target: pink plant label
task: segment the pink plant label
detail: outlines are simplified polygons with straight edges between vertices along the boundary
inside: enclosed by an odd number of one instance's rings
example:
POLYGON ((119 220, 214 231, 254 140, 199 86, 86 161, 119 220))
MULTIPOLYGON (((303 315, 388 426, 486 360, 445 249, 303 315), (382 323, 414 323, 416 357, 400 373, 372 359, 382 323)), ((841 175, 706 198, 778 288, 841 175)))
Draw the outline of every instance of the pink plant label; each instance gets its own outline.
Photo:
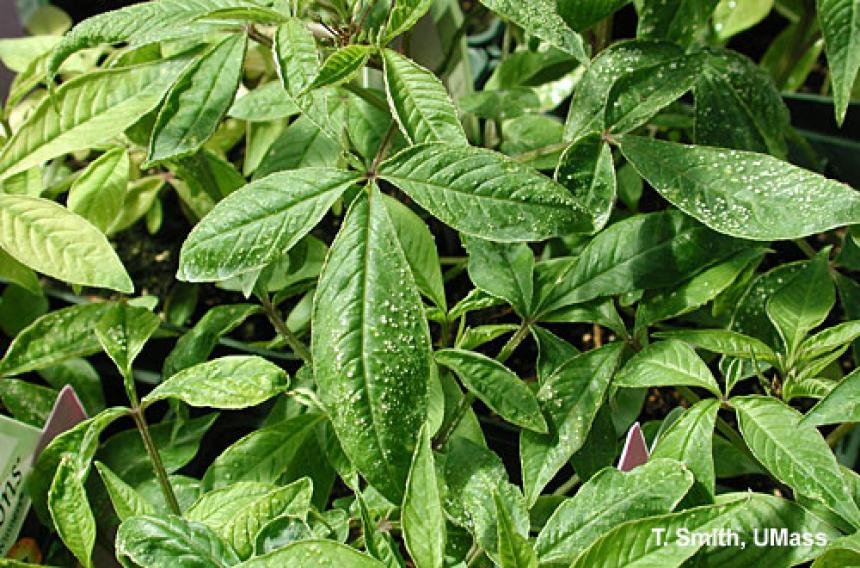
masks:
POLYGON ((617 468, 622 471, 627 472, 647 462, 650 456, 647 445, 638 422, 636 422, 629 429, 617 468))

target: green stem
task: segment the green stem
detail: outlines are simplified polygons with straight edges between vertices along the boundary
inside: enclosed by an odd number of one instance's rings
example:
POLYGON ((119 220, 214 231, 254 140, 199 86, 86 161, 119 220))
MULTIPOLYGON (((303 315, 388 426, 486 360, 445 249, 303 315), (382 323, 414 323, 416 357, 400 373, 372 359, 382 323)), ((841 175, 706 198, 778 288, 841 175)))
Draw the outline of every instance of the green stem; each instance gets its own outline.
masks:
MULTIPOLYGON (((440 428, 439 432, 433 442, 433 448, 437 450, 443 447, 448 440, 459 425, 469 409, 477 398, 473 392, 469 391, 463 397, 449 419, 440 428)), ((529 333, 531 322, 523 321, 520 327, 503 347, 495 359, 503 364, 529 333)))
POLYGON ((287 343, 294 352, 308 365, 312 364, 312 356, 309 348, 290 331, 281 316, 278 310, 272 303, 267 294, 261 294, 261 303, 267 317, 277 332, 287 343))
POLYGON ((832 449, 838 444, 840 440, 857 426, 857 422, 846 422, 834 429, 826 438, 828 444, 832 449))
POLYGON ((812 259, 816 257, 816 251, 803 238, 800 238, 792 240, 808 258, 812 259))
POLYGON ((376 177, 378 169, 384 158, 398 128, 396 121, 392 121, 384 136, 377 153, 369 169, 368 173, 372 178, 376 177))
POLYGON ((565 496, 580 483, 579 476, 575 474, 556 489, 553 493, 554 496, 565 496))
POLYGON ((134 403, 131 414, 134 421, 140 434, 165 499, 172 512, 178 516, 182 514, 181 510, 165 469, 159 453, 152 438, 142 410, 137 404, 134 403))

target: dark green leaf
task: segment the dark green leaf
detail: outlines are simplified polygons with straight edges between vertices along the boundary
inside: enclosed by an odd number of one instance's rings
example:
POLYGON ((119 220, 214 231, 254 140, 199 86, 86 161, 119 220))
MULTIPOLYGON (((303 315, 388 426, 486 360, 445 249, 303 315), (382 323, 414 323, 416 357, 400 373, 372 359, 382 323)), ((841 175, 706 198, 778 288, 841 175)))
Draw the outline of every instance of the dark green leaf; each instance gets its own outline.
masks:
POLYGON ((533 170, 492 151, 476 148, 462 148, 443 143, 432 143, 411 147, 382 164, 380 176, 401 189, 436 217, 465 234, 499 242, 542 240, 553 236, 593 230, 593 222, 590 214, 565 188, 533 170))
POLYGON ((416 565, 422 568, 443 568, 445 558, 446 530, 441 498, 439 490, 429 431, 425 425, 421 430, 407 481, 401 516, 401 520, 405 545, 416 565))
POLYGON ((528 245, 521 243, 514 244, 496 243, 470 237, 464 237, 463 242, 469 256, 468 267, 469 276, 475 286, 494 296, 501 298, 510 303, 521 317, 531 316, 533 289, 534 255, 528 245))
POLYGON ((293 246, 317 224, 341 194, 358 179, 352 172, 321 168, 308 168, 301 170, 275 174, 250 183, 220 202, 191 232, 182 247, 178 277, 188 282, 221 280, 263 267, 293 246))
POLYGON ((602 229, 608 222, 616 196, 616 181, 611 149, 600 134, 594 133, 583 137, 567 148, 561 156, 555 175, 556 180, 570 190, 572 194, 584 203, 594 217, 596 230, 602 229))
POLYGON ((688 344, 678 340, 670 340, 653 343, 635 355, 619 372, 614 380, 616 386, 631 388, 640 387, 690 386, 705 388, 717 397, 721 396, 720 387, 705 363, 688 344))
POLYGON ((828 395, 819 402, 804 417, 803 422, 810 425, 817 426, 847 422, 860 422, 860 370, 855 370, 839 382, 828 395))
POLYGON ((327 86, 336 86, 352 79, 364 66, 373 52, 373 47, 362 45, 350 45, 337 50, 331 54, 322 65, 318 74, 312 83, 304 91, 308 91, 327 86))
POLYGON ((317 289, 314 304, 312 347, 315 379, 335 430, 346 454, 354 465, 377 490, 396 502, 401 500, 419 428, 426 418, 428 383, 430 375, 430 337, 420 297, 380 192, 374 185, 369 194, 360 195, 351 207, 333 244, 317 289))
POLYGON ((686 47, 696 39, 705 29, 712 13, 720 0, 644 0, 637 6, 639 16, 637 37, 666 39, 686 47))
POLYGON ((797 238, 839 227, 860 222, 860 194, 851 187, 769 156, 750 152, 686 145, 627 135, 620 139, 622 152, 644 178, 669 202, 719 232, 737 237, 765 241, 797 238))
POLYGON ((467 388, 486 404, 489 408, 511 423, 539 433, 546 433, 547 426, 534 395, 527 385, 515 374, 501 363, 481 354, 458 349, 444 349, 436 352, 437 363, 453 370, 467 388))
POLYGON ((860 8, 854 0, 818 0, 816 4, 818 19, 824 38, 830 76, 833 88, 835 113, 837 121, 841 126, 845 116, 860 65, 860 8))
POLYGON ((533 505, 542 490, 585 442, 592 423, 603 401, 623 348, 622 343, 612 343, 601 348, 586 352, 573 358, 556 370, 553 375, 543 380, 537 396, 549 426, 549 433, 543 435, 523 429, 520 438, 520 457, 522 466, 524 490, 529 503, 533 505))

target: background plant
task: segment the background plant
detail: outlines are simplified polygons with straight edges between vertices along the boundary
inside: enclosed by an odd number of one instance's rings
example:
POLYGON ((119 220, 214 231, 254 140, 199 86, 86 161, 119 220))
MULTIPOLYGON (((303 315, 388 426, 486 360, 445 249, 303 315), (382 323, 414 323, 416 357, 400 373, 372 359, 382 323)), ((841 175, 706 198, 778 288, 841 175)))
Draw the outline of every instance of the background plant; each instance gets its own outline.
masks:
POLYGON ((93 417, 57 438, 40 457, 28 482, 36 514, 52 532, 47 563, 92 566, 97 541, 125 565, 264 566, 572 566, 789 565, 841 566, 860 557, 860 480, 856 472, 859 375, 853 372, 860 321, 858 245, 851 225, 860 223, 860 200, 839 160, 851 143, 794 129, 785 101, 792 91, 831 93, 836 123, 846 121, 860 61, 860 8, 855 0, 787 1, 483 1, 465 15, 449 1, 157 0, 94 16, 64 34, 0 41, 2 61, 19 73, 3 109, 4 143, 0 152, 0 275, 3 279, 2 328, 11 340, 0 366, 0 398, 9 414, 41 425, 60 386, 73 384, 93 417), (683 547, 671 531, 679 527, 704 531, 772 527, 823 537, 772 548, 683 547), (638 417, 654 450, 651 461, 626 474, 614 469, 622 435, 638 417), (787 22, 757 63, 725 44, 769 16, 787 22), (653 527, 670 529, 665 547, 653 539, 653 527))

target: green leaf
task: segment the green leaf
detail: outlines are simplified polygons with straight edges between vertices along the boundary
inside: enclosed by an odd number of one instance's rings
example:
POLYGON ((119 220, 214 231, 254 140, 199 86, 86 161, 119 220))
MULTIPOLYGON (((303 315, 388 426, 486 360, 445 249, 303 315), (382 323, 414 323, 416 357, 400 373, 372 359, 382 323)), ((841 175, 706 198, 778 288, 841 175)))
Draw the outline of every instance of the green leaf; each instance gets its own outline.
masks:
POLYGON ((835 115, 840 127, 844 120, 854 84, 860 67, 860 7, 855 0, 817 0, 817 14, 824 40, 834 98, 835 115))
POLYGON ((50 276, 73 284, 106 288, 126 293, 133 292, 133 284, 115 251, 102 233, 87 221, 58 204, 47 199, 15 195, 0 195, 0 246, 15 259, 29 267, 50 276))
POLYGON ((177 340, 175 345, 165 360, 162 372, 162 376, 169 377, 183 370, 203 362, 207 359, 217 345, 220 338, 229 333, 240 325, 250 316, 260 311, 260 306, 249 304, 225 304, 210 309, 190 330, 177 340))
POLYGON ((562 339, 550 331, 538 326, 531 326, 530 330, 538 347, 538 355, 536 365, 538 379, 542 383, 571 359, 579 354, 580 350, 568 342, 562 339))
MULTIPOLYGON (((694 88, 696 118, 694 139, 698 144, 725 147, 771 154, 780 158, 786 158, 787 150, 784 135, 790 124, 789 112, 771 78, 750 59, 736 52, 725 50, 711 50, 704 53, 702 68, 694 88)), ((739 8, 746 2, 742 0, 737 3, 739 8)), ((745 0, 754 3, 760 0, 745 0)))
POLYGON ((323 421, 324 416, 320 414, 304 414, 281 421, 273 425, 255 430, 230 446, 210 464, 203 478, 203 486, 205 490, 218 489, 240 481, 253 481, 265 483, 275 483, 283 474, 308 436, 313 435, 316 426, 323 421))
POLYGON ((48 79, 53 78, 63 61, 79 50, 100 45, 125 43, 132 47, 150 44, 165 40, 193 36, 202 36, 223 27, 223 23, 200 21, 207 15, 223 9, 260 9, 260 4, 250 0, 197 0, 191 3, 184 0, 160 0, 156 2, 136 4, 119 10, 102 13, 79 23, 65 36, 53 52, 47 66, 48 79))
POLYGON ((478 544, 495 559, 498 549, 498 516, 494 494, 498 494, 505 502, 512 518, 515 530, 521 534, 527 534, 529 526, 528 510, 519 489, 508 481, 505 468, 498 456, 486 447, 464 437, 456 435, 448 441, 444 476, 448 492, 444 495, 446 512, 455 523, 468 529, 474 536, 478 544))
POLYGON ((511 304, 516 312, 523 318, 531 315, 533 292, 534 254, 528 245, 523 243, 509 244, 492 242, 467 236, 463 238, 463 243, 468 253, 468 269, 469 277, 476 287, 511 304))
POLYGON ((719 38, 724 40, 754 26, 765 18, 770 12, 774 5, 774 0, 741 0, 737 1, 721 0, 713 12, 714 28, 719 38))
POLYGON ((430 337, 419 293, 379 190, 372 184, 369 195, 363 193, 354 201, 332 246, 317 288, 314 304, 312 346, 315 378, 319 392, 344 451, 352 463, 378 491, 394 502, 401 501, 420 425, 426 420, 431 358, 430 337))
POLYGON ((582 201, 595 217, 595 229, 601 230, 608 222, 616 196, 616 179, 611 149, 599 133, 593 133, 579 139, 565 150, 561 156, 555 174, 555 179, 570 190, 573 195, 582 201))
POLYGON ((761 248, 750 248, 740 251, 725 261, 701 272, 675 288, 659 291, 640 302, 637 309, 635 327, 644 328, 658 322, 691 312, 712 300, 734 283, 744 270, 760 260, 767 251, 761 248))
POLYGON ((300 112, 298 107, 285 91, 283 85, 276 80, 265 84, 247 93, 236 100, 228 111, 228 116, 251 122, 265 122, 294 116, 300 112))
POLYGON ((455 347, 462 349, 474 351, 479 347, 496 339, 504 335, 515 332, 519 329, 519 325, 515 324, 489 324, 473 327, 468 327, 464 330, 455 347))
POLYGON ((493 495, 497 514, 498 549, 499 565, 503 568, 538 568, 538 560, 535 551, 525 535, 519 533, 506 503, 496 491, 493 495))
POLYGON ((805 360, 810 360, 814 358, 825 354, 852 342, 860 336, 860 320, 844 322, 823 330, 810 337, 803 342, 800 349, 800 355, 805 360))
POLYGON ((443 513, 429 431, 426 425, 421 430, 406 485, 405 494, 401 510, 401 520, 405 545, 412 559, 418 568, 442 568, 445 563, 446 535, 446 520, 443 513))
POLYGON ((133 388, 131 384, 133 363, 149 339, 159 327, 161 321, 159 317, 147 309, 136 307, 123 303, 113 305, 98 321, 94 329, 95 334, 104 351, 111 359, 122 374, 127 383, 127 392, 132 392, 133 388))
POLYGON ((637 6, 639 16, 637 32, 637 38, 656 38, 665 39, 679 44, 685 47, 692 43, 705 28, 712 13, 720 0, 673 0, 669 1, 659 0, 644 0, 637 6))
POLYGON ((194 154, 212 137, 232 103, 241 79, 248 35, 241 33, 229 36, 198 57, 180 76, 169 91, 158 115, 149 144, 147 159, 149 165, 194 154))
POLYGON ((389 14, 388 20, 385 29, 385 39, 384 43, 388 43, 395 38, 411 29, 430 9, 433 3, 433 0, 402 0, 394 4, 389 14))
POLYGON ((204 495, 185 515, 188 519, 202 522, 231 544, 241 558, 247 558, 252 555, 255 536, 266 523, 282 515, 305 516, 310 506, 312 487, 309 477, 284 486, 255 493, 245 484, 237 484, 204 495))
POLYGON ((637 170, 665 199, 718 232, 742 238, 767 241, 797 238, 860 222, 860 194, 848 186, 766 155, 711 147, 692 146, 628 135, 620 137, 621 151, 637 170))
POLYGON ((631 358, 614 379, 615 386, 630 388, 677 386, 693 386, 706 389, 717 397, 721 396, 720 388, 706 364, 686 342, 671 339, 651 344, 631 358))
POLYGON ((800 271, 797 275, 772 295, 766 305, 767 315, 779 332, 788 353, 793 356, 808 332, 822 324, 835 304, 835 289, 829 273, 829 257, 830 247, 824 249, 800 271))
POLYGON ((123 148, 114 148, 105 153, 89 165, 74 182, 69 191, 67 205, 68 209, 86 219, 104 233, 109 229, 118 216, 124 202, 129 175, 129 153, 123 148))
POLYGON ((193 282, 224 280, 265 266, 291 248, 318 223, 341 194, 358 179, 355 173, 325 168, 308 168, 301 170, 274 174, 248 184, 221 201, 191 232, 182 247, 177 278, 193 282))
MULTIPOLYGON (((614 86, 624 80, 625 88, 615 88, 616 95, 626 92, 637 93, 636 85, 646 81, 651 75, 655 76, 670 69, 671 65, 683 61, 683 50, 673 43, 654 41, 622 41, 600 52, 591 63, 578 84, 571 103, 564 130, 564 140, 573 141, 593 132, 602 132, 607 129, 606 117, 610 95, 614 86)), ((630 110, 629 105, 624 108, 630 110)))
POLYGON ((4 179, 61 155, 101 144, 117 136, 158 105, 167 89, 189 62, 188 55, 180 55, 172 58, 130 67, 124 67, 88 73, 64 83, 52 97, 46 97, 0 152, 0 179, 4 179))
POLYGON ((176 565, 179 560, 184 568, 227 568, 237 564, 241 561, 234 551, 210 529, 202 524, 171 515, 161 517, 138 516, 123 522, 119 529, 116 539, 116 554, 118 558, 130 560, 136 564, 150 568, 168 568, 176 565))
POLYGON ((91 568, 93 563, 91 558, 96 536, 96 524, 78 468, 78 463, 74 456, 64 455, 59 464, 48 494, 48 507, 53 521, 59 535, 65 545, 86 568, 91 568))
POLYGON ((806 415, 803 419, 803 423, 814 426, 818 426, 846 422, 860 422, 860 370, 855 370, 840 381, 827 396, 817 403, 806 415))
POLYGON ((598 22, 613 14, 631 1, 629 0, 558 0, 558 11, 561 16, 570 27, 576 31, 582 33, 598 22))
POLYGON ((549 426, 549 434, 540 434, 523 429, 520 438, 520 454, 524 489, 528 503, 533 504, 542 490, 585 442, 592 423, 603 401, 623 348, 623 344, 617 342, 581 354, 568 361, 542 382, 537 397, 549 426))
POLYGON ((126 483, 102 463, 97 461, 94 465, 98 471, 107 490, 109 498, 120 521, 124 521, 132 517, 150 515, 155 513, 154 507, 136 490, 126 483))
POLYGON ((0 380, 0 400, 5 408, 15 419, 41 429, 44 425, 52 409, 58 394, 58 390, 31 383, 23 380, 7 378, 0 380))
POLYGON ((458 104, 462 110, 479 118, 498 120, 511 119, 519 117, 530 111, 540 110, 541 101, 533 88, 521 87, 515 87, 510 89, 501 89, 487 90, 471 93, 458 100, 458 104))
POLYGON ((42 296, 42 289, 38 277, 31 269, 16 260, 0 247, 0 278, 8 282, 19 286, 34 295, 42 296))
POLYGON ((854 533, 853 535, 847 536, 830 543, 824 553, 819 556, 812 565, 813 568, 842 568, 846 566, 856 565, 860 560, 860 533, 854 533))
MULTIPOLYGON (((330 167, 336 166, 340 151, 340 147, 306 116, 301 116, 287 127, 284 131, 272 144, 264 157, 255 173, 255 180, 283 170, 295 170, 303 168, 330 167)), ((336 107, 332 105, 328 108, 333 112, 337 112, 341 107, 336 107)))
POLYGON ((795 566, 811 560, 820 553, 825 543, 839 537, 839 532, 812 512, 792 501, 771 495, 750 492, 722 494, 717 497, 717 502, 722 503, 737 500, 747 500, 746 506, 736 512, 728 526, 738 534, 741 542, 747 542, 744 548, 712 546, 703 548, 699 555, 702 561, 711 566, 739 565, 752 566, 772 565, 777 566, 795 566), (756 544, 756 536, 760 539, 766 535, 771 541, 763 547, 756 544), (780 538, 784 538, 785 545, 779 545, 780 538), (803 535, 810 535, 804 540, 803 535))
POLYGON ((391 50, 382 51, 386 93, 392 113, 404 135, 411 144, 418 144, 428 142, 446 142, 453 145, 464 146, 468 144, 465 133, 457 115, 457 111, 443 84, 429 71, 418 65, 411 60, 391 50))
POLYGON ((383 195, 383 199, 405 257, 410 267, 418 289, 440 309, 447 311, 447 305, 443 280, 435 239, 424 221, 408 207, 397 200, 388 196, 383 195))
POLYGON ((771 348, 758 339, 735 332, 721 329, 703 330, 689 330, 657 332, 653 336, 663 339, 677 339, 714 353, 718 353, 741 358, 752 358, 770 363, 776 363, 777 357, 771 348))
POLYGON ((371 55, 375 51, 374 47, 363 45, 350 45, 339 49, 330 55, 325 61, 315 79, 305 90, 305 92, 327 86, 336 86, 350 80, 364 67, 371 55))
POLYGON ((463 148, 443 143, 430 143, 409 148, 385 162, 381 169, 380 176, 401 189, 433 215, 462 233, 499 242, 543 240, 554 236, 579 232, 589 233, 594 229, 590 213, 560 185, 531 169, 492 151, 478 148, 463 148))
POLYGON ((261 357, 235 355, 223 357, 188 368, 165 380, 142 400, 145 405, 168 398, 178 399, 192 407, 209 407, 223 409, 239 409, 255 406, 285 391, 289 385, 289 377, 283 369, 261 357))
POLYGON ((571 563, 578 555, 609 530, 628 521, 668 513, 678 504, 693 484, 693 474, 676 461, 660 458, 651 460, 627 473, 622 472, 612 467, 605 468, 596 474, 579 489, 574 497, 567 499, 556 509, 539 534, 535 546, 541 562, 547 564, 571 563))
POLYGON ((542 415, 536 398, 525 382, 501 363, 484 355, 459 349, 444 349, 436 352, 435 358, 437 363, 454 371, 469 391, 473 393, 493 411, 509 422, 526 429, 541 433, 547 433, 547 424, 542 415))
POLYGON ((93 332, 94 326, 114 305, 107 303, 77 305, 51 312, 39 318, 17 335, 10 345, 0 365, 0 374, 7 376, 19 375, 34 370, 48 368, 73 358, 87 356, 99 352, 101 348, 93 332))
POLYGON ((703 546, 704 542, 690 539, 681 539, 680 535, 704 534, 729 526, 743 510, 750 498, 746 497, 721 505, 712 505, 690 509, 675 513, 650 517, 621 524, 608 531, 577 557, 570 568, 583 568, 597 566, 604 568, 620 568, 634 566, 658 566, 662 568, 675 568, 680 566, 703 546))
POLYGON ((569 28, 558 12, 556 2, 552 0, 534 0, 530 2, 521 2, 514 0, 481 0, 481 3, 489 9, 524 29, 529 33, 546 41, 572 55, 584 65, 588 64, 589 60, 585 45, 581 36, 569 28))
POLYGON ((713 399, 706 399, 698 402, 687 409, 664 431, 659 435, 651 452, 651 459, 670 458, 684 463, 694 475, 695 481, 689 497, 708 503, 712 503, 715 495, 715 471, 712 444, 716 419, 720 401, 713 399))
POLYGON ((269 554, 256 557, 240 564, 235 568, 281 568, 287 566, 300 566, 304 568, 330 568, 334 566, 342 566, 352 568, 384 568, 385 564, 377 560, 343 544, 328 540, 309 540, 292 543, 269 554))
POLYGON ((775 478, 800 494, 820 501, 854 526, 860 525, 860 510, 852 499, 835 457, 822 436, 812 425, 802 422, 803 415, 775 398, 756 396, 748 396, 732 399, 732 404, 737 411, 741 432, 751 451, 775 478))
POLYGON ((556 276, 557 281, 540 303, 537 313, 546 314, 564 307, 585 302, 599 297, 673 285, 688 278, 706 266, 724 258, 747 246, 744 242, 718 235, 678 211, 667 210, 654 213, 639 215, 614 224, 597 235, 568 267, 556 276))
POLYGON ((27 481, 27 486, 34 508, 43 522, 47 523, 51 519, 47 504, 49 492, 58 466, 65 456, 73 456, 78 475, 85 475, 85 471, 96 450, 99 436, 104 429, 118 418, 127 414, 128 408, 107 408, 97 415, 80 423, 60 434, 50 442, 40 454, 34 464, 27 481))

